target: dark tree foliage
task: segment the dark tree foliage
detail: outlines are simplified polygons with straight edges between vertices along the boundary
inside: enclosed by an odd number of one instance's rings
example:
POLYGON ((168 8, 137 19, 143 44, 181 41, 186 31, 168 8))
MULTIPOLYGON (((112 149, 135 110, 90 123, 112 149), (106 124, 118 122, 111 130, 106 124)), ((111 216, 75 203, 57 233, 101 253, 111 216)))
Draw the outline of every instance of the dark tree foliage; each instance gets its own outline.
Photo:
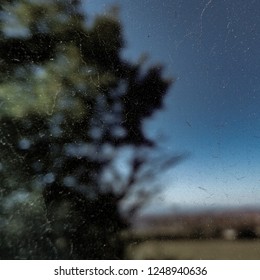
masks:
MULTIPOLYGON (((162 78, 161 67, 153 67, 145 71, 142 64, 133 64, 122 59, 121 50, 124 45, 120 21, 111 14, 97 17, 93 24, 89 25, 79 1, 38 0, 2 1, 0 17, 0 105, 1 123, 0 136, 1 154, 0 175, 1 179, 0 234, 0 258, 98 259, 110 259, 123 258, 123 248, 118 234, 129 225, 129 220, 121 212, 119 208, 120 202, 125 199, 137 181, 139 172, 147 160, 141 151, 154 146, 153 141, 146 136, 142 128, 143 121, 160 108, 171 81, 162 78), (120 151, 125 148, 132 149, 134 156, 129 160, 128 173, 124 176, 118 171, 114 161, 120 151), (43 194, 44 203, 40 200, 43 194)), ((134 213, 135 206, 129 212, 134 213)))

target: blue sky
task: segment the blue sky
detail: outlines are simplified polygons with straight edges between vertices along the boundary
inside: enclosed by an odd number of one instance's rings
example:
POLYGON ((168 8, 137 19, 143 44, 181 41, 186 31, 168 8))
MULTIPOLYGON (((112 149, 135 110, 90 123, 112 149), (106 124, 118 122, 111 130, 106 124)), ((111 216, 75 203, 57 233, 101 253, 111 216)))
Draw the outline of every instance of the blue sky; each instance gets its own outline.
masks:
POLYGON ((158 205, 172 204, 183 207, 202 207, 259 205, 260 201, 260 56, 259 48, 260 44, 260 2, 252 0, 245 1, 241 0, 142 0, 122 1, 102 0, 88 0, 85 9, 91 16, 97 12, 103 13, 113 2, 121 7, 120 17, 123 25, 126 42, 125 57, 134 61, 138 59, 142 53, 148 53, 151 63, 161 63, 165 66, 165 76, 175 77, 176 81, 165 100, 165 109, 155 114, 154 118, 144 123, 147 133, 158 140, 160 148, 168 153, 190 152, 190 157, 172 170, 165 178, 164 189, 156 198, 158 205))

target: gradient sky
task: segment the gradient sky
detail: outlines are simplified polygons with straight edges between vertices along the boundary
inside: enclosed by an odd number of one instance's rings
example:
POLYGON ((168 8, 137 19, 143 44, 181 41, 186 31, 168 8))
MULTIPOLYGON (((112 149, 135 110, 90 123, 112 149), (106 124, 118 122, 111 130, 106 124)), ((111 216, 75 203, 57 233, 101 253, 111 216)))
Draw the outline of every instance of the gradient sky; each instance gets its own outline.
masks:
POLYGON ((166 66, 165 76, 175 77, 176 81, 165 100, 165 107, 163 111, 156 113, 153 119, 146 122, 145 127, 148 134, 157 139, 162 150, 171 153, 190 152, 189 158, 167 173, 162 194, 156 197, 158 205, 172 204, 183 207, 200 207, 260 205, 260 48, 260 1, 248 0, 142 0, 121 1, 105 0, 88 0, 85 7, 89 15, 104 13, 111 3, 117 4, 121 7, 120 17, 122 21, 126 43, 126 49, 122 55, 135 62, 143 52, 149 54, 151 63, 161 63, 166 66))

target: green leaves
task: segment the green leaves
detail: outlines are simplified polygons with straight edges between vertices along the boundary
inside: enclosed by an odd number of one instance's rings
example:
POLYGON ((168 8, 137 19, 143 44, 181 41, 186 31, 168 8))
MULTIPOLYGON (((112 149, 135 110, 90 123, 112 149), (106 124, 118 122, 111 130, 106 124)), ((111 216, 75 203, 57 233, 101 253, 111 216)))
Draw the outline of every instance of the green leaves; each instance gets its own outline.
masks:
MULTIPOLYGON (((135 175, 146 161, 130 161, 128 175, 114 170, 117 151, 127 147, 137 152, 154 144, 145 134, 142 128, 143 121, 161 107, 170 82, 162 77, 161 68, 155 67, 141 72, 142 64, 133 64, 122 59, 121 50, 124 45, 121 25, 118 19, 111 14, 97 17, 92 26, 88 27, 79 7, 79 1, 54 1, 18 0, 16 1, 2 1, 2 11, 0 15, 0 51, 0 153, 2 173, 0 172, 3 184, 2 201, 9 203, 14 194, 22 190, 28 194, 19 205, 25 207, 35 195, 39 195, 39 190, 43 192, 47 216, 52 227, 50 237, 57 258, 114 258, 122 256, 117 235, 129 222, 123 220, 119 207, 120 202, 125 199, 130 191, 137 182, 135 175), (114 181, 108 181, 104 173, 116 174, 114 181), (117 180, 121 175, 130 177, 117 180)), ((21 223, 30 224, 31 217, 25 210, 21 217, 17 216, 12 224, 6 227, 5 238, 14 242, 11 237, 16 230, 18 236, 30 236, 30 232, 21 227, 21 223)), ((31 210, 37 222, 42 220, 42 201, 37 200, 31 210)), ((32 236, 41 236, 41 232, 37 232, 37 228, 31 227, 32 236)), ((54 257, 53 250, 49 249, 46 255, 54 257)), ((46 236, 39 246, 50 241, 46 236)), ((25 249, 31 250, 31 244, 25 244, 25 249)))

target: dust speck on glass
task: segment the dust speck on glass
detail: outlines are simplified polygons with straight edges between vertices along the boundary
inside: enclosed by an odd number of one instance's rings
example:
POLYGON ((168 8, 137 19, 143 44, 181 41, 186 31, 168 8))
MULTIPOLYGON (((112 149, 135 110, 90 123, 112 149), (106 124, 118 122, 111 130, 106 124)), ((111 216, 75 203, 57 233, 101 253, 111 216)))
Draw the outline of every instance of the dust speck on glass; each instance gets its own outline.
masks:
POLYGON ((125 1, 101 0, 82 1, 78 0, 0 0, 0 253, 0 259, 238 259, 260 259, 259 250, 249 250, 250 246, 259 247, 260 227, 260 177, 259 173, 260 143, 259 82, 260 4, 256 1, 228 0, 161 0, 125 1))

